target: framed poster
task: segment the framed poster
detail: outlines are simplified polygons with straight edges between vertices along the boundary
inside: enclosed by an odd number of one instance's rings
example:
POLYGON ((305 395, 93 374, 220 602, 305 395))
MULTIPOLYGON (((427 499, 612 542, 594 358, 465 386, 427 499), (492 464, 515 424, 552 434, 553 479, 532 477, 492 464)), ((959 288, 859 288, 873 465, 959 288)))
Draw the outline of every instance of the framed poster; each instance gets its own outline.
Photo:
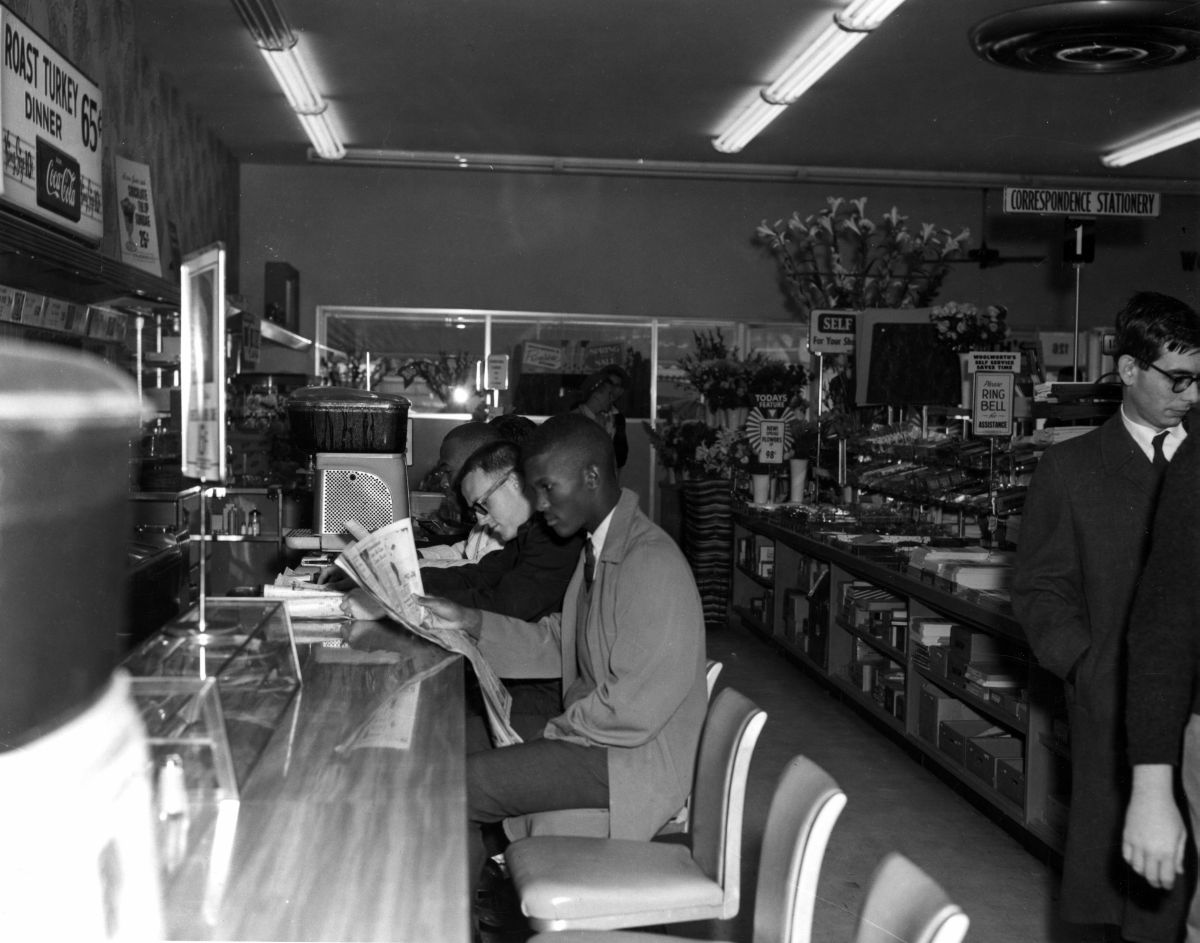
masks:
POLYGON ((184 476, 207 482, 223 483, 226 475, 225 454, 225 389, 226 251, 222 242, 185 256, 181 269, 181 369, 182 469, 184 476))

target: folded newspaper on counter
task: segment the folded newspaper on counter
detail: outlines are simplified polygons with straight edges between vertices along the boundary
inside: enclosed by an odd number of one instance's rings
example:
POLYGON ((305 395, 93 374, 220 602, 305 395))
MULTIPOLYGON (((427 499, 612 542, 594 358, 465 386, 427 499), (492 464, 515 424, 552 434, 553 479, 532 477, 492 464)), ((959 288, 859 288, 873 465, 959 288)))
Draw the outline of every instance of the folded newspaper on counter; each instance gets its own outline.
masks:
POLYGON ((336 565, 378 601, 390 617, 418 636, 466 657, 473 667, 483 696, 490 728, 497 747, 523 742, 510 723, 511 698, 488 662, 483 658, 474 642, 464 630, 444 631, 423 624, 424 610, 413 598, 424 593, 410 519, 405 517, 370 533, 356 521, 346 521, 345 528, 355 540, 336 560, 336 565))

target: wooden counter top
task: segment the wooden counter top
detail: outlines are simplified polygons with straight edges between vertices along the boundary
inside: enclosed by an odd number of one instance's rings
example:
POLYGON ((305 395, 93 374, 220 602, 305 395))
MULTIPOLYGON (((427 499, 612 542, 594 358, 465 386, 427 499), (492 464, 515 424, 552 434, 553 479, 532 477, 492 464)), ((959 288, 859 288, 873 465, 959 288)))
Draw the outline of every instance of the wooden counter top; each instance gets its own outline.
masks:
POLYGON ((241 789, 241 801, 191 811, 185 855, 164 885, 165 921, 171 939, 216 940, 373 940, 451 943, 468 941, 462 659, 385 623, 352 623, 349 650, 302 645, 303 685, 241 789))

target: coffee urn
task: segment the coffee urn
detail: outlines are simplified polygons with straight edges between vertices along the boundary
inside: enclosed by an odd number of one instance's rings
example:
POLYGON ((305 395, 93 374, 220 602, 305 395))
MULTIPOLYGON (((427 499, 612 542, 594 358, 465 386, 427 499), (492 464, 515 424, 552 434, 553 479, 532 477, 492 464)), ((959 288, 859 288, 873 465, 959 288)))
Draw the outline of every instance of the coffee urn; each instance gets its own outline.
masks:
POLYGON ((127 545, 129 537, 129 448, 139 431, 139 406, 132 381, 96 357, 54 347, 9 341, 0 351, 0 656, 0 846, 0 939, 158 939, 164 936, 146 742, 125 674, 115 668, 126 618, 127 545))

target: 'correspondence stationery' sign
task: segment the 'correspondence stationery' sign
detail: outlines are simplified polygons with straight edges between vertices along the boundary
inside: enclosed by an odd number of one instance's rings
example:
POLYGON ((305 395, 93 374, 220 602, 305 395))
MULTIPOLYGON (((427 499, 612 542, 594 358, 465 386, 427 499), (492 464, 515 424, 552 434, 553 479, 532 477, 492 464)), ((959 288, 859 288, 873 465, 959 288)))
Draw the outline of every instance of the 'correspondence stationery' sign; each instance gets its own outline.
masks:
POLYGON ((1013 187, 1005 187, 1003 193, 1003 210, 1005 214, 1035 214, 1044 215, 1158 217, 1161 207, 1161 194, 1153 192, 1013 187))
POLYGON ((101 132, 102 120, 101 89, 56 51, 42 37, 4 7, 0 6, 0 24, 3 34, 3 67, 0 73, 0 130, 3 142, 3 173, 0 177, 0 197, 75 234, 98 242, 103 235, 102 164, 101 132))

